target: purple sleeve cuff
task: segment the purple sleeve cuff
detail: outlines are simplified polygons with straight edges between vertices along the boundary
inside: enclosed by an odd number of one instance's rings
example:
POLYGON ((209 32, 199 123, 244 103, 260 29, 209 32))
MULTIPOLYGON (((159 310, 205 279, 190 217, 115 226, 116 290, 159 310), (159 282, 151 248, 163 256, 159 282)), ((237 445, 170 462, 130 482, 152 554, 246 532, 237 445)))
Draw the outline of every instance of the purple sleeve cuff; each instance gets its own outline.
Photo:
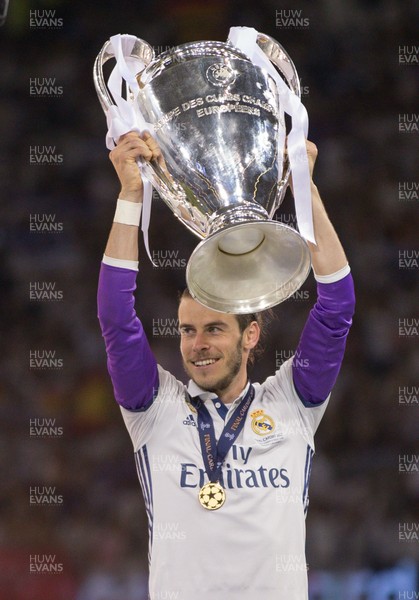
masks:
POLYGON ((315 305, 311 311, 302 333, 296 352, 293 358, 293 379, 296 390, 304 405, 308 407, 317 406, 326 400, 334 385, 338 375, 344 355, 346 340, 352 321, 352 317, 354 313, 355 301, 353 281, 351 273, 335 283, 317 283, 317 289, 318 297, 315 305))
POLYGON ((134 306, 135 300, 133 294, 136 288, 137 271, 110 266, 102 263, 100 273, 97 299, 98 303, 98 316, 106 348, 108 369, 113 385, 115 397, 118 403, 125 408, 133 411, 144 410, 151 404, 158 391, 158 374, 156 361, 151 351, 141 323, 136 315, 134 306))

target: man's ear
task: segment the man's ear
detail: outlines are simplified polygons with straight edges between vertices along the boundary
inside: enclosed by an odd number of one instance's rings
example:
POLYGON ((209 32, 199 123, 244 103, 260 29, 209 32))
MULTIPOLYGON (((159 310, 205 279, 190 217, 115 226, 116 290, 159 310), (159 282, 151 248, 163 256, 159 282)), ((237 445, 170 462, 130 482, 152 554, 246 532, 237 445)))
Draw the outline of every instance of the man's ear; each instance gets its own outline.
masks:
POLYGON ((261 331, 259 326, 256 321, 252 321, 246 328, 243 334, 243 345, 244 349, 250 350, 254 348, 257 344, 260 338, 261 331))

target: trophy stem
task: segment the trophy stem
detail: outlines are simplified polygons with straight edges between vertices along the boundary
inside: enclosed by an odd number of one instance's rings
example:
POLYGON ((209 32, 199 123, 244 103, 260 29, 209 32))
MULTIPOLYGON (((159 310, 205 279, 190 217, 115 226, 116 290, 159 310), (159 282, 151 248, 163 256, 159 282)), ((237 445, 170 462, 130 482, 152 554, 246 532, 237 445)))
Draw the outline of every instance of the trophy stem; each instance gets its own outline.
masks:
POLYGON ((298 290, 306 278, 311 267, 309 252, 307 244, 297 231, 292 228, 275 221, 254 220, 250 222, 237 223, 218 231, 200 243, 191 256, 187 266, 186 277, 190 293, 197 301, 218 311, 237 314, 252 313, 269 308, 285 300, 298 290))
POLYGON ((219 250, 223 253, 238 256, 254 251, 262 242, 264 238, 264 234, 261 229, 249 227, 245 229, 235 227, 243 223, 255 223, 259 221, 266 221, 269 217, 265 209, 258 205, 242 204, 221 209, 212 216, 207 239, 218 232, 217 241, 219 250))
POLYGON ((251 221, 264 221, 269 219, 269 216, 266 210, 260 205, 248 202, 221 208, 214 213, 209 220, 208 229, 208 237, 220 230, 230 226, 251 221))

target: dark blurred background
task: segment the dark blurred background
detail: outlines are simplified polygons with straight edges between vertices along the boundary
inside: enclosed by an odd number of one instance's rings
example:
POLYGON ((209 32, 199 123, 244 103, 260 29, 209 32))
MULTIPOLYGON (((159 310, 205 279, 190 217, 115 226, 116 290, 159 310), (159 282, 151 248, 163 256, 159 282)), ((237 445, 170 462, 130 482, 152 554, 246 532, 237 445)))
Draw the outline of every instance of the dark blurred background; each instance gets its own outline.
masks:
MULTIPOLYGON (((297 67, 310 120, 310 137, 320 149, 315 178, 331 218, 347 250, 356 285, 357 310, 342 371, 317 436, 317 451, 311 480, 307 546, 311 600, 375 600, 416 597, 417 583, 419 507, 418 446, 418 155, 418 4, 409 0, 274 0, 244 1, 162 0, 105 2, 13 0, 1 3, 4 17, 0 32, 0 170, 1 184, 0 269, 1 341, 0 416, 0 600, 146 600, 147 532, 140 488, 136 476, 131 444, 116 406, 106 369, 106 359, 96 316, 96 286, 99 267, 119 190, 105 144, 106 123, 92 84, 92 64, 103 43, 114 33, 132 33, 147 40, 158 53, 184 42, 202 39, 226 40, 230 25, 249 25, 274 37, 288 50, 297 67)), ((184 380, 173 329, 177 291, 184 286, 184 265, 197 242, 155 194, 149 242, 155 257, 177 259, 155 269, 143 255, 138 283, 137 307, 159 362, 184 380)), ((311 275, 299 294, 274 310, 277 317, 271 327, 263 360, 254 368, 253 380, 262 380, 292 353, 316 292, 311 275)), ((294 224, 292 199, 288 196, 278 218, 294 224)))

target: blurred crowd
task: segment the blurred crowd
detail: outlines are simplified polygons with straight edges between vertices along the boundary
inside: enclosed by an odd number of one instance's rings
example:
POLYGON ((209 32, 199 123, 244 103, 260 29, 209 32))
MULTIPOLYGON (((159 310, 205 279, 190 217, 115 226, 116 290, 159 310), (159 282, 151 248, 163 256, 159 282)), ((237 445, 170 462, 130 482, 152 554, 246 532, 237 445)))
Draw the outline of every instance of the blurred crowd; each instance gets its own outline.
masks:
MULTIPOLYGON (((184 42, 205 39, 225 40, 231 25, 249 25, 274 37, 288 50, 299 72, 310 119, 310 137, 320 148, 315 180, 349 257, 356 285, 357 309, 342 371, 317 436, 308 518, 307 555, 312 600, 385 600, 416 589, 419 515, 418 438, 418 297, 417 176, 418 131, 399 129, 400 115, 417 116, 418 66, 399 59, 414 46, 419 14, 414 1, 380 0, 262 0, 257 3, 246 0, 149 0, 98 4, 63 0, 13 1, 0 32, 0 68, 3 92, 0 101, 0 169, 1 185, 0 224, 1 287, 0 440, 0 600, 147 600, 147 528, 131 445, 115 403, 106 369, 106 358, 96 316, 96 285, 99 266, 113 214, 119 187, 105 148, 106 123, 92 83, 92 64, 103 43, 114 33, 132 33, 147 40, 158 53, 184 42), (49 146, 56 164, 33 164, 30 155, 49 146), (36 96, 33 79, 53 78, 48 94, 36 96), (37 19, 49 9, 48 26, 36 25, 37 19), (35 566, 46 562, 54 565, 40 575, 35 566), (283 10, 294 12, 295 22, 284 20, 283 10)), ((184 268, 153 268, 143 252, 138 283, 137 308, 159 362, 184 381, 176 335, 158 335, 155 325, 176 318, 177 292, 184 287, 184 268)), ((312 277, 303 286, 303 293, 276 308, 263 359, 254 367, 253 380, 262 381, 295 346, 308 312, 316 297, 312 277)), ((150 247, 159 254, 176 251, 179 261, 186 261, 197 242, 155 195, 150 230, 150 247)), ((287 197, 277 219, 292 218, 292 197, 287 197)))

